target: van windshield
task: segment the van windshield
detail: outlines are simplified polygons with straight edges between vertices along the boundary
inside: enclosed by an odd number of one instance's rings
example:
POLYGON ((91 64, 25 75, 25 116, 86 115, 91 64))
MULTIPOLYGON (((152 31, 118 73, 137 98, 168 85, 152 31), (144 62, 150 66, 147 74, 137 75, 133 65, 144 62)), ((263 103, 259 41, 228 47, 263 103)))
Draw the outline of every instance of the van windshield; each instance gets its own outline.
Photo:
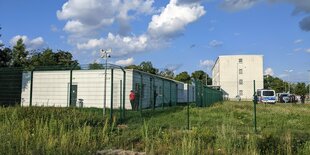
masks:
POLYGON ((263 96, 274 96, 274 91, 263 91, 263 96))

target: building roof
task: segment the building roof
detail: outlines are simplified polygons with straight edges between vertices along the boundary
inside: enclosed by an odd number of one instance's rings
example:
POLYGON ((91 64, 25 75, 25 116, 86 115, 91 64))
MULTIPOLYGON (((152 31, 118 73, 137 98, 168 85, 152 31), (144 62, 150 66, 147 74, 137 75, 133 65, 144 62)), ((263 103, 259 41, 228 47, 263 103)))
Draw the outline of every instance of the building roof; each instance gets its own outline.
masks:
POLYGON ((135 69, 124 69, 127 71, 132 71, 141 73, 145 74, 159 78, 171 81, 179 83, 188 84, 186 83, 172 79, 164 77, 160 75, 153 74, 142 71, 135 69))

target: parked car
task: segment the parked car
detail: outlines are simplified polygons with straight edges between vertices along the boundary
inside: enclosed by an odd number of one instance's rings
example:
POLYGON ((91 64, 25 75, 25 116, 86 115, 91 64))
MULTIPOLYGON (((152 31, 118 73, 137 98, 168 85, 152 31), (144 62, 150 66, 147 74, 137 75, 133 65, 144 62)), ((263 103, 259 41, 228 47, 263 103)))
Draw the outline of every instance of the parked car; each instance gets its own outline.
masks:
POLYGON ((290 95, 286 93, 282 93, 282 95, 281 93, 278 99, 280 103, 289 103, 290 99, 289 96, 290 95))
POLYGON ((298 102, 298 98, 294 95, 292 94, 289 96, 290 100, 289 102, 292 103, 297 103, 298 102))
POLYGON ((282 103, 297 103, 298 101, 297 97, 295 95, 291 94, 284 93, 280 95, 279 98, 279 102, 282 103))

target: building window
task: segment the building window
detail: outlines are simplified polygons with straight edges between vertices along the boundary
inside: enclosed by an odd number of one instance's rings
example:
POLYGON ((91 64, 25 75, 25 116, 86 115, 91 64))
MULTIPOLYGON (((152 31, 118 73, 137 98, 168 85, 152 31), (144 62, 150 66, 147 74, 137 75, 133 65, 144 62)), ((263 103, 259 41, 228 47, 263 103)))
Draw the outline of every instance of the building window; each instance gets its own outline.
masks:
POLYGON ((243 80, 241 79, 239 79, 239 85, 243 85, 243 80))
POLYGON ((239 90, 239 96, 242 96, 243 94, 243 90, 239 90))
POLYGON ((243 74, 243 69, 239 69, 239 74, 243 74))
POLYGON ((243 63, 243 59, 241 58, 239 58, 239 63, 243 63))

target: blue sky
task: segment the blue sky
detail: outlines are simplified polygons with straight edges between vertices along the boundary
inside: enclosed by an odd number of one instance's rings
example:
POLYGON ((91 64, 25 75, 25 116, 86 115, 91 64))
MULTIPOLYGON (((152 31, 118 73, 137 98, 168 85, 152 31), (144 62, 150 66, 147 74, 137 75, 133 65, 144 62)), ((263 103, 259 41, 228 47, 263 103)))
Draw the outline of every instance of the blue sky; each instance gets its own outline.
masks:
POLYGON ((190 72, 201 69, 209 73, 214 62, 219 55, 242 54, 257 54, 264 55, 264 69, 266 73, 296 82, 301 81, 309 81, 310 59, 310 0, 176 0, 155 1, 151 0, 67 0, 47 0, 43 1, 37 0, 0 0, 1 30, 2 37, 0 39, 7 46, 13 46, 16 40, 21 37, 25 40, 28 50, 46 48, 59 49, 71 51, 74 56, 81 64, 85 64, 100 60, 100 49, 112 48, 113 52, 111 62, 121 65, 136 64, 147 60, 152 61, 156 67, 161 69, 168 68, 173 69, 177 73, 184 71, 190 72), (288 77, 286 70, 293 70, 288 77))

